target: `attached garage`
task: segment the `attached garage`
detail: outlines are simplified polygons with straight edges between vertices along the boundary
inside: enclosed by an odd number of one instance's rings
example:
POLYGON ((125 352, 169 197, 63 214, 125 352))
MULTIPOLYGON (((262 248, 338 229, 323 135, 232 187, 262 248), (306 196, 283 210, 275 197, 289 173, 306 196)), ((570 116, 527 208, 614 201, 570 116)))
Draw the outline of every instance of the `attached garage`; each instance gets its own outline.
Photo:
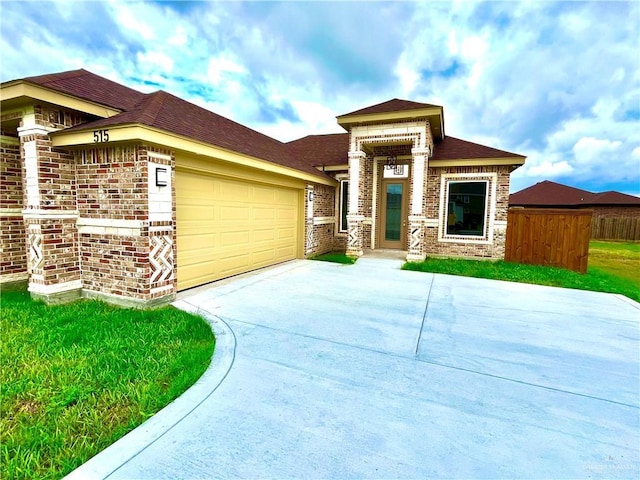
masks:
POLYGON ((301 243, 301 189, 183 169, 177 167, 176 172, 177 281, 178 291, 263 267, 294 259, 298 256, 301 243))

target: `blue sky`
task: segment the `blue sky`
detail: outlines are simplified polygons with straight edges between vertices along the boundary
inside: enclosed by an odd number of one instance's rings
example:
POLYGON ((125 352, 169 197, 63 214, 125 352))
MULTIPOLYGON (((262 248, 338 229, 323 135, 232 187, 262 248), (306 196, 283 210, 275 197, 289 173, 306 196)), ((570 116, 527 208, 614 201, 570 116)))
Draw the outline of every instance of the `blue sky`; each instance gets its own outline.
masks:
POLYGON ((0 2, 0 77, 2 81, 81 67, 146 92, 162 89, 286 142, 309 134, 341 132, 335 116, 395 97, 445 106, 446 134, 528 156, 527 164, 512 174, 512 192, 546 179, 594 191, 615 190, 640 195, 640 2, 547 2, 308 2, 106 2, 65 0, 58 2, 0 2))

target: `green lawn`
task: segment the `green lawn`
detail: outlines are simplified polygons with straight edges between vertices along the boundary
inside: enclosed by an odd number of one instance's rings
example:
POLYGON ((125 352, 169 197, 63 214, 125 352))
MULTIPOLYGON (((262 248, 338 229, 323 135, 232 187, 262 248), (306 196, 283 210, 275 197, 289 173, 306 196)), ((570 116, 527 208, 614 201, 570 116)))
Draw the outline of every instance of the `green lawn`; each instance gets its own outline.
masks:
POLYGON ((170 307, 145 311, 119 308, 95 301, 82 301, 67 305, 49 306, 31 300, 26 292, 1 292, 0 409, 0 478, 60 478, 143 422, 182 393, 198 379, 209 365, 215 342, 211 329, 203 319, 170 307))
POLYGON ((357 261, 357 257, 349 256, 344 253, 340 252, 332 252, 314 256, 309 258, 310 260, 314 260, 345 264, 353 264, 357 261))
POLYGON ((635 286, 636 289, 640 290, 640 242, 616 242, 590 241, 589 258, 589 270, 602 272, 610 274, 620 278, 635 286))
POLYGON ((519 282, 622 294, 640 303, 640 243, 591 242, 588 272, 584 275, 564 269, 512 263, 501 261, 492 261, 428 258, 423 262, 407 262, 402 269, 519 282))

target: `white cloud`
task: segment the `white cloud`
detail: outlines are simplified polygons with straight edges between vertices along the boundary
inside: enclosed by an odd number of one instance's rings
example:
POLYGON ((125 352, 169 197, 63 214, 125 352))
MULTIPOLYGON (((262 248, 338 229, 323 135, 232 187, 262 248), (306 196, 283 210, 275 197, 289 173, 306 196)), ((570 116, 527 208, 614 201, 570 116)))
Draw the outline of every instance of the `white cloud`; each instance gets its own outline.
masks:
POLYGON ((158 68, 167 73, 171 73, 173 69, 174 65, 173 59, 165 53, 158 51, 147 51, 145 52, 141 52, 137 54, 137 58, 139 62, 143 64, 147 64, 146 67, 150 69, 158 68))
MULTIPOLYGON (((247 69, 228 55, 224 55, 216 58, 211 58, 208 65, 207 72, 208 79, 214 86, 218 86, 225 80, 233 78, 237 75, 244 75, 247 73, 247 69)), ((230 79, 230 85, 236 85, 237 83, 230 79)), ((231 87, 236 91, 237 87, 231 87)))
POLYGON ((622 144, 622 141, 612 141, 605 139, 599 139, 591 137, 581 137, 572 148, 576 164, 586 166, 598 164, 602 159, 618 152, 622 144))

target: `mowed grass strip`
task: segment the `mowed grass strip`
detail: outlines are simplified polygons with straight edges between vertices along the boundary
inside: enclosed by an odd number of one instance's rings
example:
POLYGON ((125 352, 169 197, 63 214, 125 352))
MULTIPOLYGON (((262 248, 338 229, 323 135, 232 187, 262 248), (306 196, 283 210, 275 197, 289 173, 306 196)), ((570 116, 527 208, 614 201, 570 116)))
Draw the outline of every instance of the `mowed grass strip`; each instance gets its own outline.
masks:
MULTIPOLYGON (((403 269, 410 270, 491 279, 518 282, 621 294, 636 301, 640 302, 640 286, 637 280, 638 270, 640 263, 640 253, 637 249, 637 244, 630 244, 626 247, 619 245, 610 249, 618 254, 604 253, 599 260, 593 260, 590 252, 588 272, 584 275, 564 269, 551 267, 532 265, 526 265, 501 261, 466 260, 462 259, 440 258, 428 258, 422 262, 408 262, 403 265, 403 269), (616 259, 615 254, 629 259, 628 267, 620 267, 621 261, 616 259)), ((599 251, 596 246, 595 252, 599 251)))
POLYGON ((344 253, 340 252, 331 252, 323 254, 314 256, 309 258, 311 260, 315 260, 335 263, 346 264, 353 264, 357 261, 357 257, 349 256, 344 253))
POLYGON ((67 305, 51 306, 32 301, 26 292, 2 292, 0 302, 1 323, 0 380, 0 478, 60 478, 133 429, 180 395, 202 375, 209 365, 215 342, 211 329, 203 319, 170 307, 146 311, 119 308, 95 301, 82 301, 67 305))

